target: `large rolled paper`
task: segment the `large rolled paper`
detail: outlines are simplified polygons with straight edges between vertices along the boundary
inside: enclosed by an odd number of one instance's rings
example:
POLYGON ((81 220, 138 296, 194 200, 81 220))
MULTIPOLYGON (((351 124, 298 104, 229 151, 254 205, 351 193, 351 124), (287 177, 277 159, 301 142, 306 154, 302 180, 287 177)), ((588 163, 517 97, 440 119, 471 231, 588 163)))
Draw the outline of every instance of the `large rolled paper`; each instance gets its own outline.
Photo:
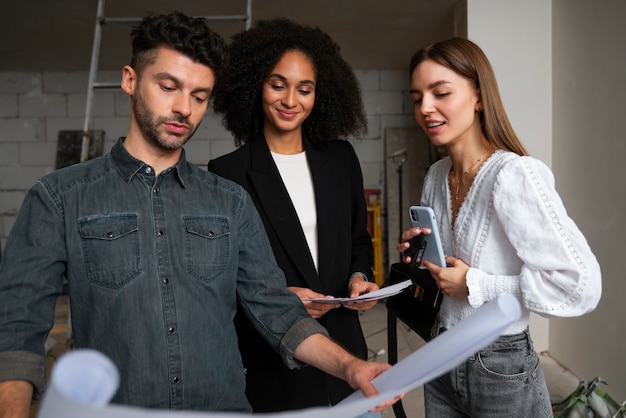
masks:
POLYGON ((108 357, 95 350, 85 349, 71 351, 60 357, 53 367, 51 375, 51 383, 46 391, 38 417, 43 418, 54 418, 74 416, 87 416, 94 407, 101 407, 108 404, 115 394, 119 386, 119 373, 114 363, 108 357), (71 413, 64 412, 71 405, 71 413))
MULTIPOLYGON (((372 382, 380 393, 376 397, 366 398, 361 391, 357 391, 332 408, 311 408, 303 410, 264 414, 252 414, 266 418, 347 418, 357 416, 392 398, 416 388, 461 364, 475 352, 485 347, 498 337, 507 327, 520 318, 522 309, 514 296, 505 294, 484 305, 473 314, 399 362, 393 367, 377 377, 372 382)), ((117 370, 107 357, 92 350, 74 350, 61 357, 53 369, 50 385, 42 402, 38 418, 146 418, 151 417, 184 418, 202 417, 221 418, 243 418, 251 416, 245 413, 176 411, 150 409, 117 405, 104 405, 111 399, 118 386, 117 370)))
MULTIPOLYGON (((50 382, 37 417, 42 418, 141 418, 157 417, 180 418, 202 417, 221 418, 243 418, 250 417, 250 413, 202 412, 159 410, 108 404, 119 387, 119 376, 117 368, 110 359, 98 351, 89 349, 78 349, 68 352, 60 357, 53 368, 50 382)), ((379 395, 373 403, 373 398, 365 398, 335 410, 327 407, 313 408, 297 411, 290 411, 272 414, 257 414, 270 418, 318 418, 322 416, 332 418, 342 418, 359 415, 370 407, 368 405, 382 403, 393 396, 385 397, 379 395)))
MULTIPOLYGON (((501 294, 495 299, 483 305, 470 316, 461 321, 454 327, 446 331, 399 362, 391 369, 371 381, 380 393, 387 392, 402 393, 407 392, 432 380, 466 361, 472 354, 487 346, 493 341, 507 328, 521 317, 521 308, 517 299, 512 294, 501 294)), ((337 405, 351 402, 364 397, 361 391, 356 391, 337 405)))

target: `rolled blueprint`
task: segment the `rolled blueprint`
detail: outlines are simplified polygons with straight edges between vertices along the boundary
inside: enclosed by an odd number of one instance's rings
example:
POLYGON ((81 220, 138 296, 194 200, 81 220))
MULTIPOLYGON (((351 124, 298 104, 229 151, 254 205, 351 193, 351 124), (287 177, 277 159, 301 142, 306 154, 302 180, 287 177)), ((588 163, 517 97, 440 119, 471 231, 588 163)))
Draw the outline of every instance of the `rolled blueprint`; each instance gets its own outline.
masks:
POLYGON ((108 404, 115 394, 119 386, 119 374, 117 368, 111 360, 96 350, 85 349, 71 351, 60 357, 53 367, 51 375, 51 381, 46 391, 38 417, 47 418, 53 418, 76 416, 90 416, 90 411, 94 408, 101 407, 108 404))
MULTIPOLYGON (((477 309, 474 313, 394 365, 391 369, 373 379, 372 382, 379 392, 405 393, 434 379, 464 362, 473 354, 491 343, 509 326, 521 317, 521 308, 517 299, 512 294, 501 294, 495 299, 477 309)), ((364 397, 361 391, 356 391, 337 405, 350 402, 364 397)))
MULTIPOLYGON (((510 325, 521 317, 520 304, 514 296, 505 294, 484 305, 473 314, 399 362, 393 367, 375 378, 372 382, 379 392, 378 396, 367 398, 358 390, 332 408, 323 407, 275 413, 253 414, 267 418, 347 418, 357 416, 399 395, 416 388, 461 364, 474 353, 490 344, 510 325)), ((38 418, 144 418, 151 417, 184 418, 243 418, 251 416, 245 413, 177 411, 159 410, 118 405, 107 405, 117 389, 119 382, 117 370, 109 359, 97 351, 80 349, 65 353, 53 367, 50 385, 43 399, 38 418)))

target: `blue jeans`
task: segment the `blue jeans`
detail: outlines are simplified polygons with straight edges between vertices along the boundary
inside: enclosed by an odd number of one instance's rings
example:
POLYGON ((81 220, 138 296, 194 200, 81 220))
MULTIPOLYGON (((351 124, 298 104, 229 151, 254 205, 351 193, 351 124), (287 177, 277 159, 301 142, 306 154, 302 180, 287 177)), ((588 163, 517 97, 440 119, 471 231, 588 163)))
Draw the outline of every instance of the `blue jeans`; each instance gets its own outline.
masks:
POLYGON ((552 409, 543 371, 527 330, 518 334, 500 337, 488 347, 474 354, 466 362, 444 375, 425 385, 424 390, 426 417, 533 417, 552 417, 552 409))

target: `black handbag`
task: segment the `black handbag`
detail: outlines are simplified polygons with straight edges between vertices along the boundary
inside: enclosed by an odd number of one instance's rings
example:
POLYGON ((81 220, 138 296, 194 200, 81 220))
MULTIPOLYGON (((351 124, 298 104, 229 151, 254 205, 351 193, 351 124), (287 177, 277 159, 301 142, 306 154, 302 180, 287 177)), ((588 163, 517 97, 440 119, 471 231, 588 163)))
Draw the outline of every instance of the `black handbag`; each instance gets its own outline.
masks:
POLYGON ((428 342, 431 338, 431 331, 437 318, 443 296, 431 274, 427 269, 401 262, 391 264, 388 282, 391 285, 410 279, 413 283, 401 293, 387 299, 386 304, 388 310, 405 323, 423 339, 428 342))

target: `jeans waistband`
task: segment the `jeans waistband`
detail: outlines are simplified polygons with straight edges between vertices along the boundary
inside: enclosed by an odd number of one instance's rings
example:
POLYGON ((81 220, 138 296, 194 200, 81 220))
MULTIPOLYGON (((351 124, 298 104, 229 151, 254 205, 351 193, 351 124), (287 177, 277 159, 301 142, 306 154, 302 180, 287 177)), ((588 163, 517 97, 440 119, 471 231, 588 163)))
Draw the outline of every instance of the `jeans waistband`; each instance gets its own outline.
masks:
MULTIPOLYGON (((501 335, 495 340, 489 346, 495 345, 510 344, 520 340, 527 340, 531 345, 533 340, 531 340, 528 327, 525 330, 517 334, 505 335, 501 335)), ((440 321, 436 321, 431 330, 431 339, 436 337, 448 330, 440 321)))

